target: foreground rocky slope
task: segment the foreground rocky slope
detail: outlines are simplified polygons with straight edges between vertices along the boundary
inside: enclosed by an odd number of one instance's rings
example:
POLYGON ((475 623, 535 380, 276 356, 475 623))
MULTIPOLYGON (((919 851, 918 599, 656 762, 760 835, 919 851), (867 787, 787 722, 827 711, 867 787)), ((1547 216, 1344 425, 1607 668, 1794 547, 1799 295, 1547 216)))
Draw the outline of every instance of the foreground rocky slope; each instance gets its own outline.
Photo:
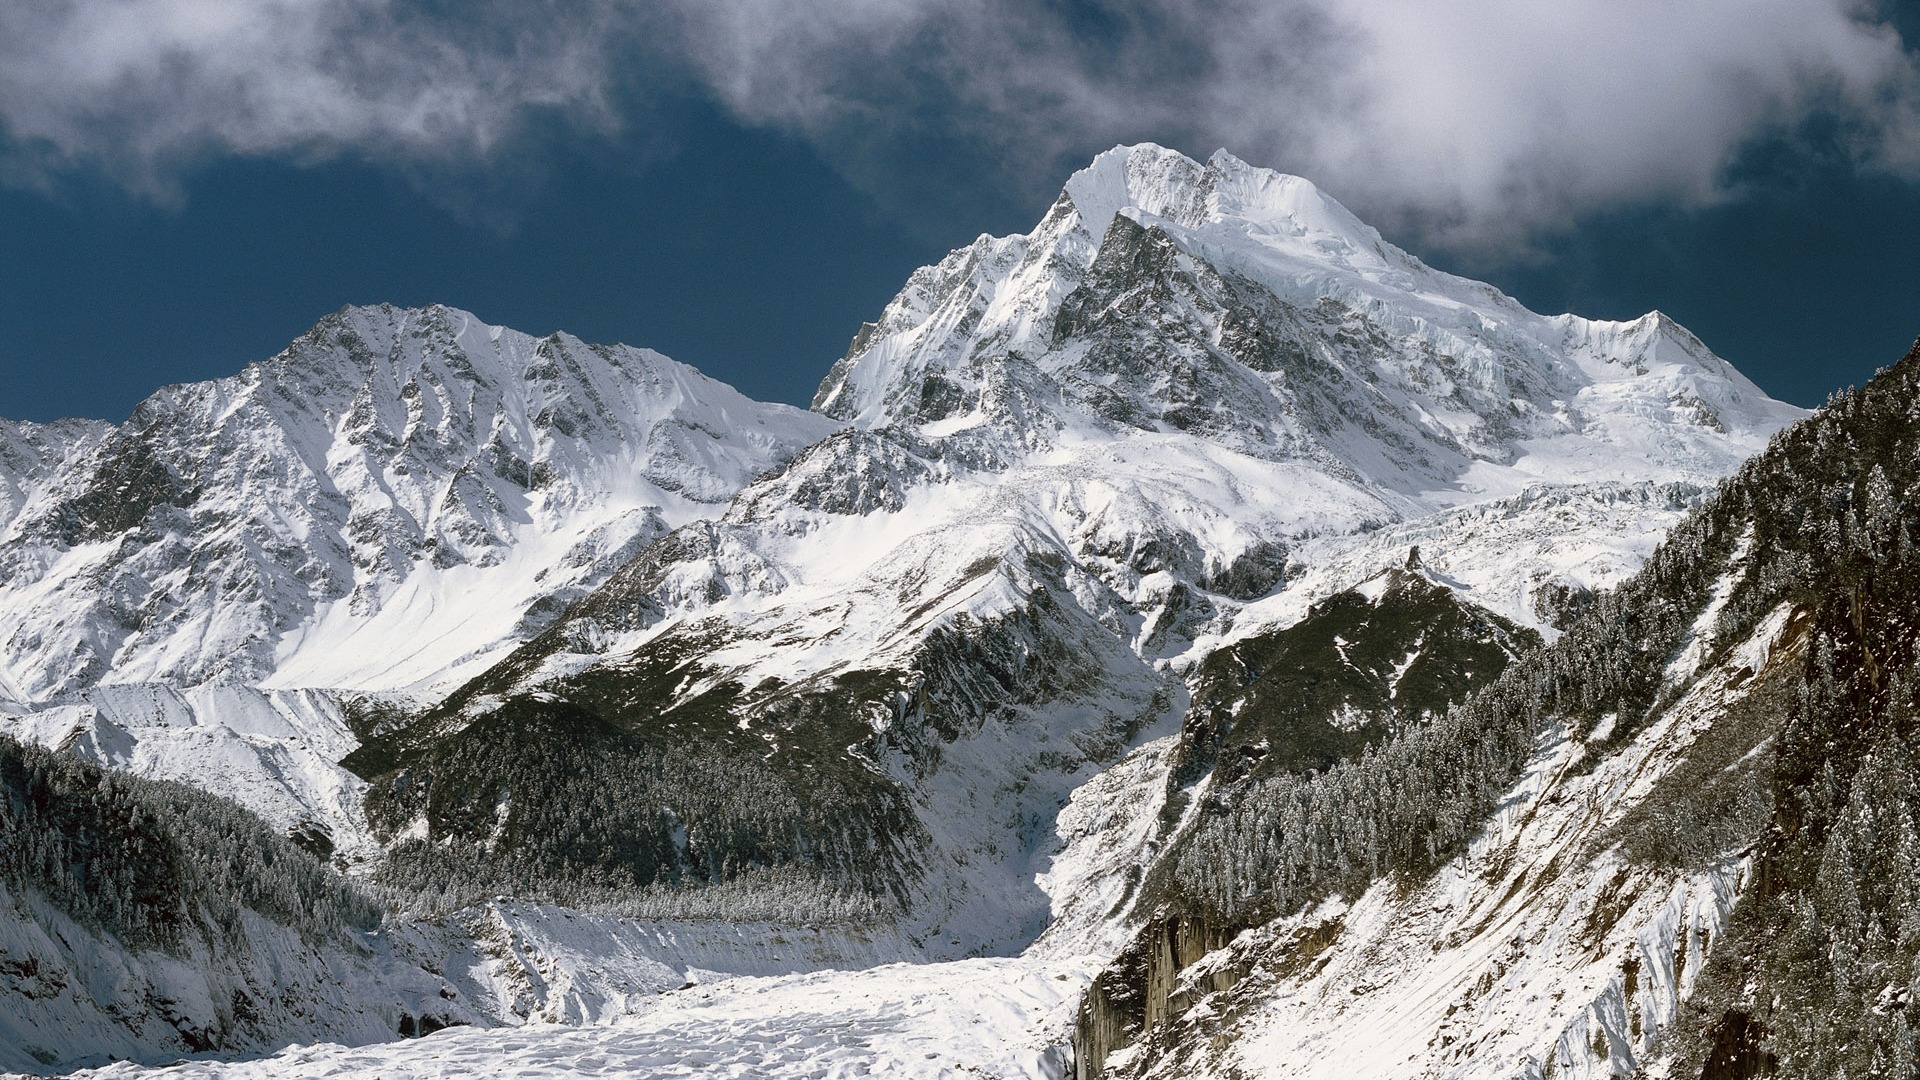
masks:
POLYGON ((1902 362, 1784 434, 1673 533, 1643 572, 1448 718, 1318 775, 1237 782, 1223 775, 1193 796, 1207 805, 1160 861, 1160 903, 1121 962, 1098 978, 1077 1024, 1080 1074, 1142 1076, 1591 1076, 1636 1074, 1719 1077, 1893 1075, 1917 1061, 1903 1006, 1914 974, 1911 858, 1920 812, 1912 770, 1914 448, 1920 436, 1910 405, 1920 387, 1920 346, 1902 362))

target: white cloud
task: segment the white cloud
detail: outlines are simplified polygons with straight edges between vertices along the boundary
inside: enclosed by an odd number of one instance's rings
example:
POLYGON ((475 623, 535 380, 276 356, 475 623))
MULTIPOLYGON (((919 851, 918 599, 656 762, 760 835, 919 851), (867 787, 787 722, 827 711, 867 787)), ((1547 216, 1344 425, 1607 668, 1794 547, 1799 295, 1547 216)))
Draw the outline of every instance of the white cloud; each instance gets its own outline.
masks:
MULTIPOLYGON (((1549 224, 1572 212, 1636 201, 1699 203, 1719 197, 1727 165, 1755 135, 1789 130, 1816 110, 1838 111, 1863 131, 1862 157, 1890 163, 1908 152, 1900 127, 1914 114, 1914 66, 1890 28, 1857 18, 1841 0, 1475 0, 1441 5, 1417 0, 1326 0, 1330 16, 1353 35, 1352 63, 1329 74, 1320 88, 1335 105, 1293 121, 1267 122, 1284 104, 1280 92, 1259 99, 1258 72, 1230 59, 1215 87, 1223 103, 1242 106, 1238 135, 1299 160, 1352 198, 1449 217, 1468 239, 1494 239, 1549 224)), ((1221 39, 1222 54, 1234 57, 1232 39, 1221 39)))
POLYGON ((611 121, 605 101, 606 59, 600 47, 606 12, 589 9, 524 17, 510 7, 478 3, 466 10, 479 19, 430 18, 387 0, 11 0, 0 7, 0 118, 16 145, 12 170, 31 179, 72 167, 102 167, 133 187, 165 195, 180 167, 209 154, 323 155, 343 151, 439 156, 483 155, 508 133, 528 105, 554 106, 599 123, 611 121))
POLYGON ((1746 144, 1825 112, 1843 120, 1861 165, 1920 175, 1920 76, 1895 33, 1852 0, 1449 0, 1112 0, 1068 18, 1057 6, 1004 0, 598 0, 569 4, 472 0, 431 16, 394 0, 13 0, 0 7, 0 120, 41 169, 99 165, 152 190, 202 155, 363 153, 464 159, 488 154, 535 105, 564 109, 595 124, 614 124, 609 88, 633 65, 672 66, 745 121, 806 135, 854 177, 883 187, 929 133, 972 147, 1006 174, 1043 189, 1079 160, 1114 141, 1154 138, 1204 151, 1224 144, 1246 159, 1305 174, 1372 217, 1420 224, 1429 240, 1503 251, 1579 213, 1634 203, 1700 204, 1725 196, 1726 167, 1746 144))

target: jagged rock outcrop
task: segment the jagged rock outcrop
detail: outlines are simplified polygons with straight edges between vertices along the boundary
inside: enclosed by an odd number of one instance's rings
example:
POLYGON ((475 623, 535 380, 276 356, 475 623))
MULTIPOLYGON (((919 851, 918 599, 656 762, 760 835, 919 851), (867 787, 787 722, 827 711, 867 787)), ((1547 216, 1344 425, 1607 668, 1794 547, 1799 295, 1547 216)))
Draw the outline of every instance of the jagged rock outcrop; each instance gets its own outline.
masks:
POLYGON ((1229 990, 1239 978, 1235 971, 1218 969, 1207 972, 1194 987, 1179 987, 1180 974, 1228 944, 1237 931, 1210 925, 1206 920, 1174 914, 1150 919, 1121 954, 1096 977, 1083 996, 1076 1017, 1072 1043, 1076 1080, 1095 1080, 1104 1075, 1109 1057, 1135 1043, 1143 1034, 1182 1016, 1198 994, 1229 990))

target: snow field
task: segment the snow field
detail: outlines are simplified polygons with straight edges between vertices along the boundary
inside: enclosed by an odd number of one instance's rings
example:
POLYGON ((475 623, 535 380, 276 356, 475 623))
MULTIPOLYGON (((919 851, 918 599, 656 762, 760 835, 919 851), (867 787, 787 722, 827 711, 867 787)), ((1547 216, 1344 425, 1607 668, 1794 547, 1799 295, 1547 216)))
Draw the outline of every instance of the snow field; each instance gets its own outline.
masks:
POLYGON ((296 1046, 257 1061, 190 1062, 154 1070, 122 1064, 75 1074, 87 1078, 214 1078, 280 1080, 326 1077, 379 1077, 388 1080, 489 1076, 557 1078, 588 1077, 818 1078, 825 1080, 863 1076, 940 1079, 959 1075, 1054 1080, 1071 1074, 1062 1043, 1080 992, 1092 975, 1091 965, 1043 967, 1012 959, 902 965, 765 978, 746 977, 662 994, 612 1023, 587 1026, 536 1025, 502 1029, 449 1029, 418 1039, 353 1048, 336 1045, 296 1046))

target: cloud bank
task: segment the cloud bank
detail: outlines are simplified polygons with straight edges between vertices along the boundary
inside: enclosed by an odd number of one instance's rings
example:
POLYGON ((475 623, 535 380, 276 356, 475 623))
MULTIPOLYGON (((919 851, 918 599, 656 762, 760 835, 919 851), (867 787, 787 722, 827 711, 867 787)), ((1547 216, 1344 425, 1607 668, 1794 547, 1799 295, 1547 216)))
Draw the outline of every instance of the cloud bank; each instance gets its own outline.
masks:
POLYGON ((142 193, 167 197, 181 172, 207 157, 226 154, 320 157, 351 151, 375 157, 481 158, 510 134, 531 107, 555 108, 592 125, 613 122, 604 94, 607 73, 605 9, 565 9, 477 0, 452 13, 380 0, 10 0, 0 7, 0 124, 9 142, 5 168, 14 181, 41 182, 66 170, 98 168, 142 193))
POLYGON ((1508 250, 1581 214, 1638 204, 1699 205, 1729 196, 1729 166, 1759 138, 1789 138, 1818 120, 1858 167, 1920 177, 1920 70, 1882 11, 1853 0, 1230 0, 1203 5, 1180 0, 1031 3, 1008 0, 706 0, 401 3, 394 0, 14 0, 0 7, 0 115, 10 176, 43 183, 67 170, 102 169, 134 188, 162 194, 181 172, 211 155, 360 156, 486 163, 531 116, 561 115, 592 128, 621 124, 620 91, 635 70, 664 71, 695 85, 742 121, 808 137, 857 182, 883 188, 931 140, 977 153, 984 181, 1052 188, 1072 166, 1112 142, 1154 139, 1203 152, 1222 144, 1246 159, 1306 175, 1363 212, 1463 250, 1508 250))

